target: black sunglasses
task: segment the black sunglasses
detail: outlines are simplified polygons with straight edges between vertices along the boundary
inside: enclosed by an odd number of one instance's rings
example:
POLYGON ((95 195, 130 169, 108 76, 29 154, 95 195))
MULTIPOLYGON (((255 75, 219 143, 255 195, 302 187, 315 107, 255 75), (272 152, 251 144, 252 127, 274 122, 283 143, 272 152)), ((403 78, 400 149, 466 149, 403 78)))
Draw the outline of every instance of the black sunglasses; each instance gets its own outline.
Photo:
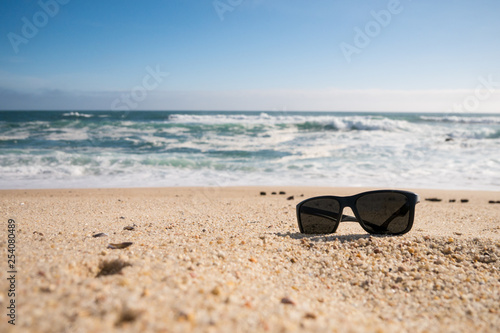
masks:
POLYGON ((301 233, 310 234, 327 234, 336 232, 340 222, 359 222, 363 229, 372 234, 388 234, 395 235, 407 233, 412 228, 414 217, 415 207, 419 200, 419 196, 412 192, 396 190, 379 190, 361 193, 351 196, 344 197, 332 196, 320 196, 307 199, 299 203, 296 208, 297 213, 298 225, 301 233), (354 213, 355 217, 342 215, 344 207, 350 207, 354 213))

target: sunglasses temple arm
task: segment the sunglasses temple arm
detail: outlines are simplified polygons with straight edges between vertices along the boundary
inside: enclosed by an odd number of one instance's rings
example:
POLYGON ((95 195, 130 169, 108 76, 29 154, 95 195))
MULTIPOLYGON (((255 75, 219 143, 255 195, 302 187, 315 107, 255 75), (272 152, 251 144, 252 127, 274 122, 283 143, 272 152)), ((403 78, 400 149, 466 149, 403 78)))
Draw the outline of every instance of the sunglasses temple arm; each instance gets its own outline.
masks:
MULTIPOLYGON (((301 209, 304 213, 312 215, 319 216, 330 219, 336 221, 338 221, 339 214, 332 212, 316 208, 310 207, 304 207, 305 206, 301 207, 301 209)), ((342 219, 341 222, 358 222, 358 221, 355 217, 346 215, 342 215, 342 219)))
POLYGON ((409 206, 406 202, 403 206, 394 213, 381 225, 380 226, 372 223, 368 221, 364 221, 364 223, 370 225, 375 228, 378 229, 383 230, 387 230, 388 225, 393 221, 396 217, 405 215, 408 211, 409 210, 409 206))
POLYGON ((409 210, 409 205, 406 203, 401 206, 399 210, 398 210, 387 219, 380 227, 383 228, 387 228, 390 223, 397 217, 400 216, 404 216, 409 210))
POLYGON ((341 222, 359 222, 357 218, 352 216, 346 215, 342 215, 342 219, 341 222))

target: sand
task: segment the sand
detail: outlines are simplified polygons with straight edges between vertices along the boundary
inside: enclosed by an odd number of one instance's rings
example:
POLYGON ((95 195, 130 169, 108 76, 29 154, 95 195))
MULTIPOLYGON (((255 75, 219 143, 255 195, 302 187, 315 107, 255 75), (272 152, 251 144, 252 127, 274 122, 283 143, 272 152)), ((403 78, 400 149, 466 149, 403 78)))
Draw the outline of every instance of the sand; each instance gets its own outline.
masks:
POLYGON ((354 222, 341 224, 336 234, 324 236, 299 234, 295 213, 295 204, 308 197, 323 194, 348 195, 366 190, 355 188, 323 188, 250 187, 246 188, 184 188, 0 191, 0 248, 8 249, 8 219, 15 219, 16 259, 15 303, 16 311, 15 327, 8 323, 9 288, 7 254, 4 250, 0 274, 0 305, 2 312, 0 331, 5 332, 248 332, 500 332, 500 203, 487 203, 500 200, 500 192, 415 190, 422 198, 417 208, 413 230, 406 235, 394 237, 370 236, 354 222), (112 250, 108 245, 131 241, 130 247, 112 250), (443 201, 425 201, 426 198, 439 198, 443 201), (92 237, 99 233, 106 233, 101 237, 92 237), (272 191, 287 193, 271 195, 272 191))

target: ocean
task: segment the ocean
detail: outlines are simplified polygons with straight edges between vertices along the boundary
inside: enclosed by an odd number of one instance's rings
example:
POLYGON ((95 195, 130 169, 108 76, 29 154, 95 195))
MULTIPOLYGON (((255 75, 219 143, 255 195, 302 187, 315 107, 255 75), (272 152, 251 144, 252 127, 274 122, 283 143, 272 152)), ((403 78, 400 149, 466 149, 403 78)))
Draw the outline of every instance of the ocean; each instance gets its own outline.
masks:
POLYGON ((500 190, 500 114, 365 113, 313 112, 261 112, 111 111, 0 111, 0 189, 155 187, 178 186, 241 186, 252 185, 405 188, 423 188, 500 190))

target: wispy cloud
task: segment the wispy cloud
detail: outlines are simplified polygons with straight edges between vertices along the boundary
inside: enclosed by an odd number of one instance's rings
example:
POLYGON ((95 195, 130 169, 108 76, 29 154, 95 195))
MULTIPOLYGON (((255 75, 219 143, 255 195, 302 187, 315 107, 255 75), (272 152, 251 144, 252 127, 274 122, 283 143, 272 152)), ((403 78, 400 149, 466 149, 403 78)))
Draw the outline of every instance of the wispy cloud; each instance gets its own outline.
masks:
MULTIPOLYGON (((448 113, 454 111, 453 106, 461 103, 476 92, 472 89, 450 90, 384 90, 378 89, 356 90, 348 90, 331 88, 319 90, 248 90, 222 91, 151 91, 147 99, 140 103, 143 110, 260 110, 264 111, 273 110, 304 111, 382 111, 405 112, 439 112, 448 113)), ((23 92, 0 88, 1 110, 43 110, 48 109, 63 110, 109 110, 111 102, 126 91, 88 92, 82 91, 69 91, 53 89, 39 90, 35 92, 23 92)), ((488 98, 481 101, 472 112, 500 112, 500 90, 494 90, 488 98)))
POLYGON ((26 57, 20 56, 5 56, 0 58, 0 61, 4 63, 11 64, 23 64, 28 62, 28 60, 26 57))

